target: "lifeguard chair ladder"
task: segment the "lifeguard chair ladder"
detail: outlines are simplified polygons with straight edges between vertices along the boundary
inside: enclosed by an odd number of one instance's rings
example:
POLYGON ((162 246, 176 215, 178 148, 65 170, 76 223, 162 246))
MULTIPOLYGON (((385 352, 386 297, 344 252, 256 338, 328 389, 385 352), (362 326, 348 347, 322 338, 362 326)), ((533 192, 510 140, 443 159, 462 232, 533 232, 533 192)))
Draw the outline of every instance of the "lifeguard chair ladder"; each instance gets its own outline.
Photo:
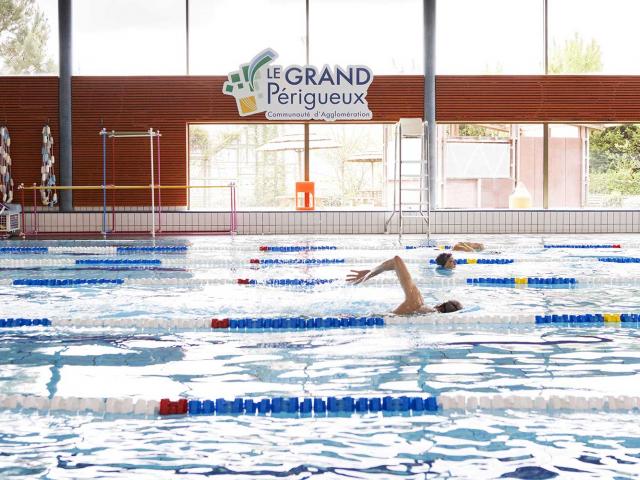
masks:
POLYGON ((400 238, 403 233, 403 219, 408 218, 421 218, 427 226, 427 240, 430 240, 430 216, 431 212, 430 191, 430 172, 428 150, 428 125, 419 118, 408 118, 399 120, 395 127, 394 171, 393 180, 393 210, 385 223, 385 233, 389 233, 392 220, 397 217, 397 230, 400 238), (420 151, 419 158, 405 158, 406 148, 402 148, 405 142, 420 140, 420 151))

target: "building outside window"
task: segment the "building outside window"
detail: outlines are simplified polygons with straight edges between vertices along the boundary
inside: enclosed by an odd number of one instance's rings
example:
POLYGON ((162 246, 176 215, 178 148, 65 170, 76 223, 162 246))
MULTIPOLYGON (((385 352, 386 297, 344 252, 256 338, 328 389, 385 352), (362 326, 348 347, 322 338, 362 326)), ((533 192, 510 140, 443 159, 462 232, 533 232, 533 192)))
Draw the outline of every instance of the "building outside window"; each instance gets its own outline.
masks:
MULTIPOLYGON (((482 125, 456 124, 450 125, 440 125, 438 129, 439 138, 440 206, 444 208, 509 208, 509 196, 519 182, 530 192, 533 208, 543 208, 544 183, 543 168, 544 157, 543 126, 534 124, 486 124, 482 125)), ((582 125, 549 125, 549 208, 579 208, 586 205, 588 193, 587 181, 589 165, 588 133, 589 127, 582 125)))
POLYGON ((380 209, 386 206, 385 193, 388 183, 385 177, 387 158, 386 145, 390 126, 381 124, 351 124, 347 125, 310 125, 310 179, 316 182, 316 203, 322 208, 357 208, 380 209))
POLYGON ((589 188, 587 206, 598 208, 640 208, 640 124, 605 125, 592 125, 588 139, 589 158, 588 181, 589 188))
MULTIPOLYGON (((234 181, 238 187, 238 209, 294 209, 295 183, 304 179, 304 128, 301 124, 264 124, 206 125, 189 125, 190 148, 189 177, 191 186, 224 185, 234 181)), ((387 153, 384 147, 391 126, 379 124, 352 124, 348 125, 312 125, 310 129, 310 179, 315 182, 317 208, 353 208, 384 209, 386 204, 385 192, 388 182, 385 177, 387 153)), ((224 208, 228 203, 226 191, 191 188, 190 205, 191 209, 211 209, 224 208)))
MULTIPOLYGON (((303 126, 290 124, 240 124, 236 125, 189 125, 189 182, 191 186, 206 186, 227 185, 231 182, 235 182, 238 188, 238 209, 262 208, 293 209, 295 181, 301 179, 301 149, 284 147, 290 137, 303 135, 303 126)), ((228 191, 224 189, 196 189, 190 191, 190 209, 228 209, 228 191)))

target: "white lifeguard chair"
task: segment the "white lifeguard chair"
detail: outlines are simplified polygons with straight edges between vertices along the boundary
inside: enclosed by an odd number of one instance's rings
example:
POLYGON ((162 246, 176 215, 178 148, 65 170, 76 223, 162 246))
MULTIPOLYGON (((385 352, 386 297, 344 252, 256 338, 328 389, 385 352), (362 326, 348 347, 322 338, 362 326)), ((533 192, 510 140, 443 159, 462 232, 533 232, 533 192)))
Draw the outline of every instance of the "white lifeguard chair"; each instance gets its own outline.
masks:
POLYGON ((393 190, 393 210, 385 223, 385 233, 389 233, 392 220, 397 217, 397 231, 400 238, 403 233, 403 219, 409 217, 422 219, 427 224, 427 240, 430 236, 430 215, 431 211, 430 192, 430 172, 428 150, 428 127, 427 122, 423 122, 421 118, 403 118, 396 124, 395 135, 393 190), (408 159, 405 153, 408 149, 406 147, 407 142, 420 142, 419 157, 413 152, 408 159))

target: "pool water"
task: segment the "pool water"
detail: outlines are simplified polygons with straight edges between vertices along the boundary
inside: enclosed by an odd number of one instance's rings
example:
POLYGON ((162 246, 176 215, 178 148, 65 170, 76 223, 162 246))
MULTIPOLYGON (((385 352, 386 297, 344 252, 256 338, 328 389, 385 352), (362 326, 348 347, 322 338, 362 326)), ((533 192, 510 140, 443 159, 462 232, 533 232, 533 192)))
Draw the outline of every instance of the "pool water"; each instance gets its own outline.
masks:
MULTIPOLYGON (((347 285, 343 280, 348 269, 366 269, 398 253, 405 258, 415 279, 424 282, 443 276, 427 263, 440 252, 430 248, 405 250, 396 237, 374 236, 332 237, 256 237, 163 239, 155 244, 192 245, 188 253, 128 254, 126 258, 173 260, 170 269, 55 266, 5 266, 2 259, 102 258, 95 254, 0 254, 0 278, 154 278, 151 285, 52 287, 0 285, 0 317, 79 319, 155 318, 167 322, 168 328, 145 330, 130 328, 20 328, 0 329, 0 394, 148 399, 172 398, 299 397, 524 393, 534 395, 640 395, 640 331, 633 325, 467 325, 456 322, 457 315, 474 314, 640 312, 637 285, 597 285, 571 288, 520 288, 472 286, 420 286, 427 304, 457 297, 466 306, 464 313, 451 315, 451 324, 432 325, 407 322, 378 328, 248 332, 177 330, 169 327, 175 318, 305 315, 310 316, 384 314, 403 301, 401 288, 393 285, 347 285), (280 288, 257 285, 166 285, 160 280, 172 277, 200 279, 339 278, 331 285, 280 288), (348 263, 323 266, 249 264, 249 258, 347 258, 348 263), (283 253, 258 252, 259 244, 280 245, 336 245, 338 250, 283 253), (196 263, 209 260, 227 264, 203 268, 196 263)), ((636 412, 593 412, 493 410, 439 412, 421 415, 371 413, 309 418, 293 416, 255 416, 143 417, 131 415, 72 414, 0 410, 0 478, 259 478, 397 478, 595 478, 632 479, 640 476, 640 426, 636 412)), ((588 277, 634 276, 640 265, 598 262, 594 257, 619 255, 640 257, 634 236, 597 236, 561 238, 485 236, 487 244, 500 244, 500 254, 456 254, 460 257, 513 258, 521 261, 506 265, 459 265, 454 276, 565 276, 588 277), (544 243, 622 243, 621 250, 544 250, 544 243)), ((119 242, 80 241, 76 242, 9 242, 12 246, 115 245, 119 242)), ((424 239, 408 236, 405 244, 419 245, 424 239)), ((120 245, 151 244, 127 241, 120 245)))

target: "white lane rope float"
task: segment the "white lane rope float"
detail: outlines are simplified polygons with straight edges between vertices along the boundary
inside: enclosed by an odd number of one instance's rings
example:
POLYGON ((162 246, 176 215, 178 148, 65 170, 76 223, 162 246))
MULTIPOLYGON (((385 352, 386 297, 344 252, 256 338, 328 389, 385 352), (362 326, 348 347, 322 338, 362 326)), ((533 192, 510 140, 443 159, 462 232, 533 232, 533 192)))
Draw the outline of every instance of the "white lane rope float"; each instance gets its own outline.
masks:
POLYGON ((55 162, 55 158, 53 154, 53 145, 54 141, 51 132, 50 126, 46 123, 42 130, 42 139, 41 154, 42 158, 41 173, 41 187, 45 187, 40 192, 42 205, 53 207, 58 203, 58 199, 56 191, 52 188, 56 186, 56 179, 54 166, 55 162))
POLYGON ((11 173, 12 161, 10 151, 11 139, 8 130, 6 126, 0 126, 0 197, 3 203, 11 203, 13 199, 13 189, 14 183, 11 173))

